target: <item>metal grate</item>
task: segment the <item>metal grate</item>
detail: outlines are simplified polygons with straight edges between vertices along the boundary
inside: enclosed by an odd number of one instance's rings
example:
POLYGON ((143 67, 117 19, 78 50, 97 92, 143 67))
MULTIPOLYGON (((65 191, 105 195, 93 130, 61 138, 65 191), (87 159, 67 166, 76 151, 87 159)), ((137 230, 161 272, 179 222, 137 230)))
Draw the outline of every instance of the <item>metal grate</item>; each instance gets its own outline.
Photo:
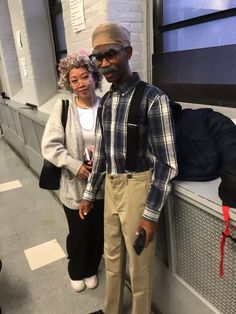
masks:
MULTIPOLYGON (((178 197, 174 197, 174 207, 173 214, 174 228, 175 232, 174 237, 176 253, 176 273, 181 277, 192 287, 220 311, 224 314, 233 314, 236 310, 236 245, 226 239, 224 265, 224 277, 220 278, 219 273, 220 243, 221 231, 224 230, 224 222, 190 203, 178 197)), ((236 234, 236 227, 231 227, 232 236, 236 234)))

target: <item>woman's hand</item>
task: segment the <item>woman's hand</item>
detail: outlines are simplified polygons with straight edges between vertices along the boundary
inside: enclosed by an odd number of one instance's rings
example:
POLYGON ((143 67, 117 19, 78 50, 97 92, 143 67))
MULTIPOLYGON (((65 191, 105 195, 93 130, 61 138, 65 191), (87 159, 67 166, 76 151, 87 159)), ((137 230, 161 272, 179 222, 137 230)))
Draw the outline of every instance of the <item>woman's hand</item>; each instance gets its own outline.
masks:
POLYGON ((81 200, 79 206, 79 214, 81 218, 82 219, 84 220, 86 216, 91 210, 93 206, 93 203, 86 200, 81 200))
POLYGON ((82 165, 79 170, 77 174, 77 176, 81 179, 87 180, 88 177, 91 172, 92 166, 91 164, 82 164, 82 165))
POLYGON ((94 145, 89 146, 88 148, 93 155, 94 151, 94 145))

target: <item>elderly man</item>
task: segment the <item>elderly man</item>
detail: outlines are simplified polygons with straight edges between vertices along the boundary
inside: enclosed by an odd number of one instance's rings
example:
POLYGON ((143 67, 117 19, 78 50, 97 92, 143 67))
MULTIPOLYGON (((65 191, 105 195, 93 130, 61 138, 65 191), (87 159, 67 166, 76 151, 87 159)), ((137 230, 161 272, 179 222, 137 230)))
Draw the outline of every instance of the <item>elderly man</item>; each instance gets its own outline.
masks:
POLYGON ((109 93, 104 102, 101 117, 101 124, 97 122, 97 129, 93 168, 82 200, 80 204, 80 215, 84 220, 88 216, 99 187, 105 176, 105 246, 104 250, 106 277, 106 289, 104 309, 94 313, 118 314, 122 312, 122 298, 123 294, 126 252, 128 256, 132 295, 132 314, 149 314, 151 309, 153 268, 155 245, 155 236, 157 229, 157 223, 167 195, 170 190, 170 181, 177 173, 177 167, 172 124, 168 99, 166 95, 159 89, 149 84, 145 84, 143 95, 138 101, 139 111, 137 150, 131 162, 127 155, 130 143, 127 144, 127 121, 132 97, 135 90, 141 88, 139 75, 131 71, 129 61, 132 56, 132 50, 129 31, 121 25, 114 23, 105 23, 96 28, 92 37, 93 52, 90 58, 94 60, 108 82, 112 83, 109 93), (146 234, 145 247, 140 256, 136 254, 133 245, 137 236, 144 229, 146 234))

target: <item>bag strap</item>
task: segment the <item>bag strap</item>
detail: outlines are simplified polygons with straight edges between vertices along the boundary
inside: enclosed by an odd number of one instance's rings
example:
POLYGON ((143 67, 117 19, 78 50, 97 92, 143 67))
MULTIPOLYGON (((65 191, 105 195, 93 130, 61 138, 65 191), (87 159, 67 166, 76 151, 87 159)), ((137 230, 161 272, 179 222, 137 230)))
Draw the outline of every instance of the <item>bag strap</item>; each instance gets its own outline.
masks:
POLYGON ((224 249, 226 238, 230 238, 235 244, 236 242, 236 238, 233 238, 230 233, 229 220, 229 206, 222 206, 223 216, 225 224, 225 229, 223 233, 222 231, 222 234, 220 242, 220 277, 223 277, 224 275, 224 267, 223 263, 224 257, 224 249))
POLYGON ((129 171, 135 171, 136 169, 137 158, 138 146, 138 140, 139 130, 138 126, 139 122, 139 112, 140 106, 144 93, 145 88, 148 84, 146 82, 140 81, 137 85, 132 97, 128 116, 127 131, 127 143, 126 164, 126 170, 129 171))
POLYGON ((64 132, 66 127, 67 122, 68 112, 69 105, 69 101, 67 98, 66 100, 62 100, 62 107, 61 122, 64 129, 64 132))
POLYGON ((101 107, 103 107, 103 105, 105 102, 109 94, 109 91, 105 93, 101 99, 100 104, 101 107))
POLYGON ((110 91, 106 92, 103 96, 100 101, 100 106, 98 108, 97 115, 100 125, 102 133, 103 135, 103 131, 102 118, 102 113, 103 105, 105 102, 108 96, 109 92, 110 91))

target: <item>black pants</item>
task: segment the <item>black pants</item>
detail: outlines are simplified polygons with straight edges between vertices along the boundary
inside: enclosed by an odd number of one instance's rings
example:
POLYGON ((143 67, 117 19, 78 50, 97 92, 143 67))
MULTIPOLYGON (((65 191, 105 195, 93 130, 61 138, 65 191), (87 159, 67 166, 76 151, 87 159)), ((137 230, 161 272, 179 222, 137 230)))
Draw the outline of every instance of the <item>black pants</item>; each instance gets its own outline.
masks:
POLYGON ((93 208, 83 221, 79 215, 79 210, 70 209, 63 205, 67 219, 69 228, 69 233, 67 237, 67 250, 69 262, 68 263, 68 269, 69 275, 72 280, 81 280, 92 276, 97 274, 98 269, 103 252, 104 238, 104 224, 103 220, 104 208, 104 200, 95 200, 93 208))

